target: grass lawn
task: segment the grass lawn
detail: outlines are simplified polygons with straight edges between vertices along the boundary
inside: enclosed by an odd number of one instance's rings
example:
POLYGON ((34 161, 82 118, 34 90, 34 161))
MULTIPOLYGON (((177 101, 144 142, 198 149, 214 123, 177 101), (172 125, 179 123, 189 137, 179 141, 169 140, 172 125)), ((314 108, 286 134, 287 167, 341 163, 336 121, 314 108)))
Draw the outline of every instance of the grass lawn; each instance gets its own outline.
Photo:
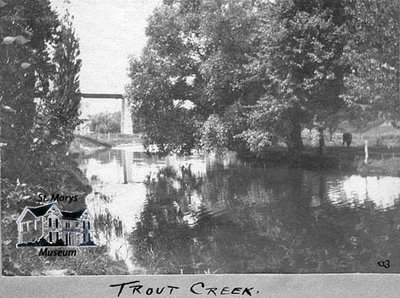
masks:
MULTIPOLYGON (((390 125, 382 125, 369 129, 364 132, 352 132, 352 145, 348 147, 342 145, 342 132, 334 133, 331 140, 329 135, 325 133, 325 154, 326 158, 334 160, 338 163, 351 168, 363 175, 385 175, 400 176, 400 130, 395 128, 390 125), (365 140, 368 144, 368 160, 367 164, 364 163, 365 153, 365 140)), ((318 141, 315 133, 307 131, 303 131, 303 141, 306 147, 305 152, 314 156, 318 155, 318 141)))

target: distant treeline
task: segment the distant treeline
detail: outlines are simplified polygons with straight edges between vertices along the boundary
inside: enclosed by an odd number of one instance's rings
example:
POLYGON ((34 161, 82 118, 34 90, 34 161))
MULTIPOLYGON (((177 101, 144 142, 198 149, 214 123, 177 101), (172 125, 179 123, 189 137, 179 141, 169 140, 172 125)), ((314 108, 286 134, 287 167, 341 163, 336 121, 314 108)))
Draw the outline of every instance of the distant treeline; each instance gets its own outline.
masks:
POLYGON ((121 112, 117 112, 113 113, 101 113, 89 116, 90 128, 91 131, 94 131, 100 133, 120 133, 121 129, 121 112))

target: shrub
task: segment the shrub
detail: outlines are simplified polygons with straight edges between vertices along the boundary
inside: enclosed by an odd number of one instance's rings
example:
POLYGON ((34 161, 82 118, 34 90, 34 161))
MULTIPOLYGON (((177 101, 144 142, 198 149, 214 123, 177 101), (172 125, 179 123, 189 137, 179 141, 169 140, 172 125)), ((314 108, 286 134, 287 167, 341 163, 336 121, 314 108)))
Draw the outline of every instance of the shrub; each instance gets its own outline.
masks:
POLYGON ((218 115, 212 114, 208 118, 204 123, 201 129, 200 134, 201 135, 200 144, 203 149, 208 152, 216 151, 217 152, 222 152, 226 150, 228 146, 228 140, 229 142, 228 133, 228 129, 225 123, 221 119, 218 115))

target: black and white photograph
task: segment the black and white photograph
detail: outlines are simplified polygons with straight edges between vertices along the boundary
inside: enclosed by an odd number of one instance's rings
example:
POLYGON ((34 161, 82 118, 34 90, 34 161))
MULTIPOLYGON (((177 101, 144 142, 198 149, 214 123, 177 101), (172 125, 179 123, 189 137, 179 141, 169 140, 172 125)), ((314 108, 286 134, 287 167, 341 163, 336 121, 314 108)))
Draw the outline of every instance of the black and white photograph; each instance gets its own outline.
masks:
MULTIPOLYGON (((26 276, 117 276, 284 274, 400 273, 400 96, 399 22, 400 4, 398 0, 0 0, 1 208, 1 247, 2 275, 11 278, 26 276)), ((206 290, 203 283, 191 286, 192 293, 209 297, 225 295, 258 296, 252 288, 206 290)), ((135 294, 135 286, 110 288, 117 298, 118 290, 135 294)))

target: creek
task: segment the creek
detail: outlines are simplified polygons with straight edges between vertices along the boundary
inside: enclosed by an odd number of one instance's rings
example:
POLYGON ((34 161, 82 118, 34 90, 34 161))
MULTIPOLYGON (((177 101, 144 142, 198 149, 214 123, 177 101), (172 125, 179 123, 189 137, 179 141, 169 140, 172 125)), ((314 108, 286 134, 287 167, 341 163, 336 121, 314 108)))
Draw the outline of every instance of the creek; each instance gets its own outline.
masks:
MULTIPOLYGON (((173 273, 303 273, 326 272, 382 272, 382 268, 376 265, 381 259, 391 259, 393 264, 400 260, 399 251, 400 213, 400 177, 363 177, 339 171, 314 171, 285 167, 253 167, 239 160, 232 154, 227 154, 223 157, 207 156, 178 157, 174 156, 163 158, 146 156, 139 144, 128 146, 119 146, 106 151, 98 152, 80 160, 80 168, 93 185, 93 192, 86 197, 86 204, 95 217, 96 239, 97 244, 107 246, 108 252, 112 258, 125 261, 130 273, 158 274, 173 273)), ((389 269, 398 273, 400 267, 394 265, 389 269)))

